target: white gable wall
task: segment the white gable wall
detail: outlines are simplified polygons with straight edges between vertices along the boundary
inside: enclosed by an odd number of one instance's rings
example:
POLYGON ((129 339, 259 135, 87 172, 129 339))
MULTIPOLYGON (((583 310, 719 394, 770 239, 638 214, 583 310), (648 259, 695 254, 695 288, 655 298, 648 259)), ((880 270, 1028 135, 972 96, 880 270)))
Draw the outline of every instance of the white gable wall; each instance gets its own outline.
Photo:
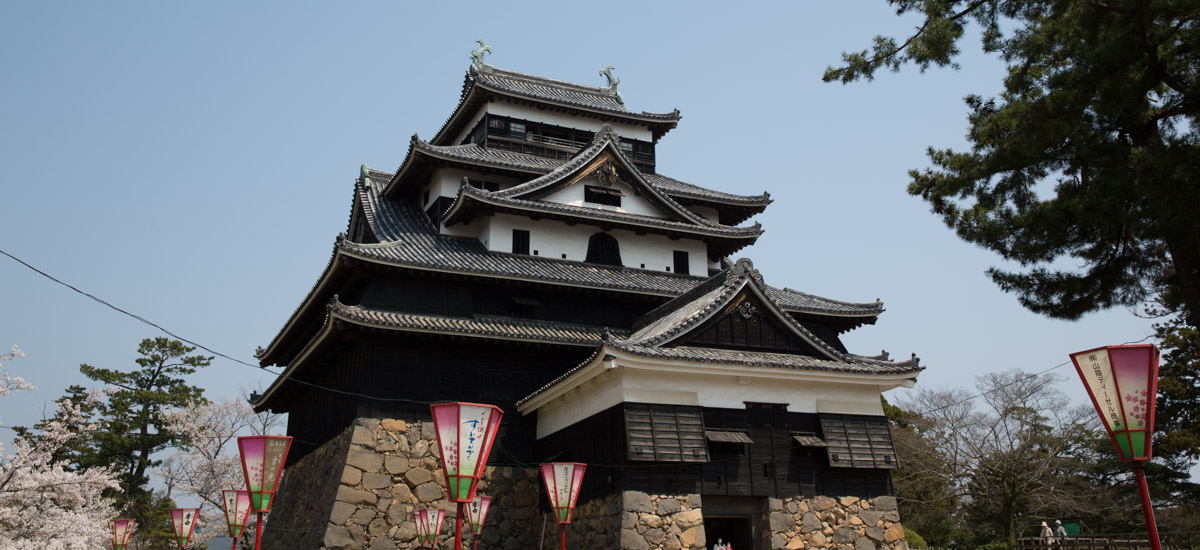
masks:
POLYGON ((601 184, 598 177, 588 177, 542 198, 543 201, 609 211, 626 213, 662 219, 666 219, 668 217, 649 201, 634 191, 633 187, 620 182, 609 187, 601 184), (585 202, 585 186, 619 189, 623 194, 620 207, 585 202))
MULTIPOLYGON (((575 374, 581 379, 574 381, 575 387, 535 407, 538 417, 537 438, 541 438, 568 427, 620 403, 670 404, 733 409, 745 409, 746 402, 786 404, 789 412, 813 413, 826 412, 883 416, 880 393, 903 384, 894 380, 830 376, 818 373, 775 368, 679 363, 660 363, 654 366, 653 361, 618 359, 607 362, 599 361, 575 374)), ((523 415, 531 412, 527 403, 522 409, 523 415)), ((569 378, 559 384, 573 385, 569 378)))
MULTIPOLYGON (((534 221, 526 217, 507 214, 497 214, 493 216, 482 217, 471 225, 478 225, 478 238, 490 251, 503 252, 512 252, 512 230, 517 229, 530 231, 530 254, 550 258, 582 261, 586 259, 588 242, 591 236, 602 231, 596 227, 580 223, 574 226, 555 220, 544 220, 534 221)), ((659 271, 673 271, 674 250, 688 251, 689 268, 691 275, 706 275, 708 262, 706 245, 702 241, 686 239, 672 240, 665 236, 650 234, 639 236, 628 230, 615 230, 607 232, 618 241, 623 264, 627 267, 659 271)), ((449 229, 458 228, 460 224, 449 229)))

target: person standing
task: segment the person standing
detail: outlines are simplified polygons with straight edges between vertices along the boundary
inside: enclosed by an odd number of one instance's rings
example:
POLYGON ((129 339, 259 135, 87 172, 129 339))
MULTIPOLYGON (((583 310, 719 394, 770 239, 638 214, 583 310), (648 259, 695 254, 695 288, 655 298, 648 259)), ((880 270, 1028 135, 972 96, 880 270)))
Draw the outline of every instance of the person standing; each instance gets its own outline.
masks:
POLYGON ((1053 534, 1056 541, 1058 545, 1062 546, 1069 538, 1065 529, 1062 524, 1061 520, 1056 520, 1054 529, 1053 534))
POLYGON ((1054 539, 1053 538, 1053 533, 1047 522, 1043 521, 1041 524, 1041 531, 1040 536, 1042 543, 1048 547, 1053 546, 1054 539))

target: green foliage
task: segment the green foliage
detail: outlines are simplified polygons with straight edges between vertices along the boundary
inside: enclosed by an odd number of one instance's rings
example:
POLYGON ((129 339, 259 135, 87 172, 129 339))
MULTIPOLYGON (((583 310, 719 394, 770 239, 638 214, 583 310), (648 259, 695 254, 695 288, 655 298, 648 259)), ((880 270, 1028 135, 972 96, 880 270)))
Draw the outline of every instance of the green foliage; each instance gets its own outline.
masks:
MULTIPOLYGON (((182 407, 192 401, 203 402, 203 389, 187 384, 184 377, 210 364, 211 357, 190 355, 194 348, 166 338, 143 339, 138 348, 137 368, 127 371, 98 368, 84 364, 79 368, 87 377, 112 388, 106 400, 87 407, 84 412, 88 420, 102 423, 105 429, 65 447, 62 459, 73 469, 85 469, 100 466, 110 467, 118 473, 121 491, 114 494, 123 513, 138 520, 139 538, 161 540, 163 544, 154 543, 150 548, 170 548, 175 544, 167 540, 170 509, 174 506, 169 498, 150 489, 147 470, 157 464, 152 455, 180 442, 178 435, 165 428, 162 415, 165 410, 182 407)), ((82 386, 70 386, 64 398, 80 404, 86 392, 82 386)), ((35 437, 26 432, 22 437, 35 437)))
POLYGON ((926 548, 928 545, 924 539, 915 531, 907 527, 903 527, 905 539, 909 547, 916 548, 926 548))
POLYGON ((1186 325, 1176 317, 1155 325, 1159 345, 1163 353, 1160 364, 1154 443, 1154 454, 1159 458, 1172 462, 1177 466, 1188 466, 1200 457, 1200 330, 1186 325))
POLYGON ((954 521, 954 512, 961 504, 959 497, 951 483, 951 476, 947 474, 954 469, 949 460, 937 447, 936 439, 923 437, 923 433, 933 430, 934 421, 919 414, 891 405, 886 399, 881 397, 885 413, 891 422, 893 439, 896 446, 900 466, 893 474, 893 483, 898 500, 899 511, 905 525, 924 533, 928 539, 921 539, 922 545, 928 541, 936 546, 949 546, 957 539, 961 540, 962 536, 954 521))
POLYGON ((1117 305, 1133 305, 1156 294, 1185 309, 1189 325, 1200 326, 1200 220, 1193 214, 1200 194, 1200 141, 1198 137, 1200 104, 1200 3, 1188 0, 1118 0, 1110 2, 1079 2, 1067 0, 892 0, 899 14, 920 13, 925 22, 903 43, 877 36, 871 49, 843 55, 843 66, 826 70, 825 81, 871 80, 878 69, 897 70, 911 62, 920 68, 953 66, 967 24, 980 25, 983 51, 999 55, 1009 66, 999 98, 968 97, 970 151, 929 148, 933 168, 910 171, 909 193, 925 200, 962 239, 986 248, 1023 267, 1019 273, 992 267, 988 274, 1002 289, 1014 293, 1029 310, 1056 318, 1075 319, 1088 312, 1117 305))
POLYGON ((168 447, 177 437, 163 427, 162 414, 165 409, 180 408, 193 401, 203 401, 203 389, 187 384, 183 377, 209 365, 211 357, 189 354, 195 349, 175 340, 160 337, 141 341, 138 348, 137 368, 129 372, 99 368, 84 364, 80 366, 81 372, 90 379, 115 387, 99 414, 108 424, 108 432, 94 443, 93 447, 81 453, 79 460, 83 464, 109 464, 120 471, 122 488, 131 496, 143 490, 148 481, 146 471, 158 463, 151 458, 153 454, 168 447))

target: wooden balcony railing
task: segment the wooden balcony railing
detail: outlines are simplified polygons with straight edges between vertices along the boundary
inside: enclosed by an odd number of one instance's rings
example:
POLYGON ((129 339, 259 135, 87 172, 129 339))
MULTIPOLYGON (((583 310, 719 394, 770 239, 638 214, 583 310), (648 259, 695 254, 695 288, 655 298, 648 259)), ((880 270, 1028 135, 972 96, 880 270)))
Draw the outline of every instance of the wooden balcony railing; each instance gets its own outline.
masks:
MULTIPOLYGON (((1064 540, 1050 544, 1039 537, 1024 537, 1017 540, 1019 550, 1151 550, 1151 545, 1145 533, 1121 533, 1117 534, 1092 534, 1070 537, 1064 540)), ((1200 533, 1160 533, 1160 542, 1162 550, 1200 550, 1200 533)))

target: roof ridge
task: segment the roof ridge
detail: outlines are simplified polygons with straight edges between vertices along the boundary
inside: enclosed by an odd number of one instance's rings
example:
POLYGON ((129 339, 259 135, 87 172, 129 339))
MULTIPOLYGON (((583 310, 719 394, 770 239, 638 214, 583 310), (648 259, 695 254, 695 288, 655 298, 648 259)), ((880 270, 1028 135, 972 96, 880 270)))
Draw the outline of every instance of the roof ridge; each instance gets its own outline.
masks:
POLYGON ((615 95, 607 92, 607 88, 597 86, 595 87, 568 81, 505 69, 489 65, 484 71, 484 74, 490 73, 501 73, 515 78, 547 83, 565 87, 570 87, 575 88, 579 91, 591 93, 604 97, 615 97, 615 95))
POLYGON ((874 305, 878 305, 882 312, 882 304, 881 300, 877 298, 874 302, 856 302, 839 300, 828 298, 805 292, 796 290, 789 287, 777 288, 778 290, 815 298, 819 298, 825 301, 832 302, 843 305, 867 307, 874 305))

